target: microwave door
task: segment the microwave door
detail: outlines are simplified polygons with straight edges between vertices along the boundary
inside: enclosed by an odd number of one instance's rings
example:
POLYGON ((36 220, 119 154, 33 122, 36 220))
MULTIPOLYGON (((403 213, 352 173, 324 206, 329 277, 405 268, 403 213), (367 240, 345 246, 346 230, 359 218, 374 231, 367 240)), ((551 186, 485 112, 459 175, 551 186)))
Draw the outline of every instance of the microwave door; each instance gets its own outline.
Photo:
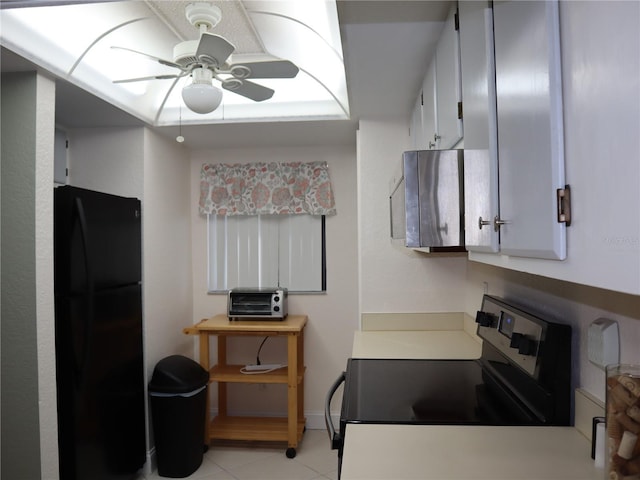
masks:
POLYGON ((445 151, 421 151, 418 163, 418 178, 420 193, 420 241, 422 246, 435 247, 446 247, 457 246, 461 244, 460 185, 461 178, 460 163, 460 152, 456 150, 449 150, 445 151))
POLYGON ((443 245, 443 240, 442 233, 446 231, 448 227, 444 221, 441 225, 439 199, 439 187, 438 189, 440 156, 438 151, 430 152, 426 151, 421 153, 418 164, 418 178, 420 194, 419 200, 420 218, 420 240, 421 246, 435 247, 443 245))
POLYGON ((420 239, 421 219, 419 197, 419 182, 418 178, 419 166, 419 155, 423 152, 413 151, 403 153, 403 161, 404 189, 405 201, 404 205, 405 211, 405 245, 408 247, 418 248, 423 246, 420 239))

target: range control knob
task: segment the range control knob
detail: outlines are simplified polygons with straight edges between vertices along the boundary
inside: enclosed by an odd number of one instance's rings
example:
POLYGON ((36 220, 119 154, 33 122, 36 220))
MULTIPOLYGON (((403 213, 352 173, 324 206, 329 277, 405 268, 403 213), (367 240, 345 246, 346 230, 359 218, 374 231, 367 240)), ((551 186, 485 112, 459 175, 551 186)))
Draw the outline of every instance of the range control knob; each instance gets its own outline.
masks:
POLYGON ((483 312, 481 311, 477 311, 475 322, 484 327, 494 327, 496 324, 496 316, 490 313, 483 312))
POLYGON ((510 347, 513 348, 517 348, 519 354, 526 355, 530 356, 535 355, 536 349, 536 342, 532 339, 523 334, 519 333, 513 333, 511 338, 510 347))
POLYGON ((519 346, 521 339, 525 336, 516 332, 512 333, 510 344, 510 348, 519 348, 519 346))

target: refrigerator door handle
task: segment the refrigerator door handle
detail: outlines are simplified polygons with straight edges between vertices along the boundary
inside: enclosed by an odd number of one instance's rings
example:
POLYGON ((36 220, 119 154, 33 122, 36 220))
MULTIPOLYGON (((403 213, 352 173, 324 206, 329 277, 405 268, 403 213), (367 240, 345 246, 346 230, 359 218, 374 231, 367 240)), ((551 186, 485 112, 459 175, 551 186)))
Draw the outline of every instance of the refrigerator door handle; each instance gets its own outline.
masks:
POLYGON ((76 197, 74 204, 80 231, 85 269, 85 288, 84 296, 86 311, 84 317, 84 330, 82 350, 78 365, 78 359, 75 350, 72 356, 74 360, 76 373, 76 387, 80 387, 83 382, 88 367, 94 320, 94 310, 95 290, 89 252, 88 231, 84 207, 81 198, 76 197))

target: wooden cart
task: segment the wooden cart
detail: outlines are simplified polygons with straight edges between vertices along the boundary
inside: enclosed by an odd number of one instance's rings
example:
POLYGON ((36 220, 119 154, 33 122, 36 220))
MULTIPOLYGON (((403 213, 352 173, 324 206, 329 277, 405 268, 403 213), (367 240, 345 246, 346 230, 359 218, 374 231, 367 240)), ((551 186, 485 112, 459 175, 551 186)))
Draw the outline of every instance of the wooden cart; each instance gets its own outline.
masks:
MULTIPOLYGON (((200 363, 210 374, 210 382, 218 382, 218 415, 212 420, 207 419, 205 427, 205 438, 208 442, 213 439, 259 441, 286 441, 288 446, 286 454, 289 459, 295 457, 297 446, 305 430, 304 405, 304 328, 307 322, 307 315, 289 315, 285 320, 279 321, 256 320, 252 321, 232 321, 225 315, 217 315, 184 329, 184 334, 199 334, 200 348, 200 363), (235 365, 227 364, 227 340, 228 336, 287 336, 287 366, 271 372, 257 375, 247 375, 240 372, 243 365, 235 365), (256 417, 228 416, 227 411, 227 383, 235 383, 286 384, 288 388, 287 417, 256 417), (211 368, 210 362, 209 339, 210 335, 217 336, 217 363, 211 368)), ((209 402, 207 398, 207 413, 209 410, 209 402)))

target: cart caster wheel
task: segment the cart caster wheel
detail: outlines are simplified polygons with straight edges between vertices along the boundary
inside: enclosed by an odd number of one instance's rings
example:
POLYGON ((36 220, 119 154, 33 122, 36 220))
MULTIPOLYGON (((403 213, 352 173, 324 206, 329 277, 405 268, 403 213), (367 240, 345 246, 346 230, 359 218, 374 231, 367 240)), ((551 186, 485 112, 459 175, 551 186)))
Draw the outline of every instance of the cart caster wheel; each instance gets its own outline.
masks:
POLYGON ((296 449, 291 447, 289 448, 287 448, 286 453, 287 458, 291 459, 295 457, 296 455, 296 449))

